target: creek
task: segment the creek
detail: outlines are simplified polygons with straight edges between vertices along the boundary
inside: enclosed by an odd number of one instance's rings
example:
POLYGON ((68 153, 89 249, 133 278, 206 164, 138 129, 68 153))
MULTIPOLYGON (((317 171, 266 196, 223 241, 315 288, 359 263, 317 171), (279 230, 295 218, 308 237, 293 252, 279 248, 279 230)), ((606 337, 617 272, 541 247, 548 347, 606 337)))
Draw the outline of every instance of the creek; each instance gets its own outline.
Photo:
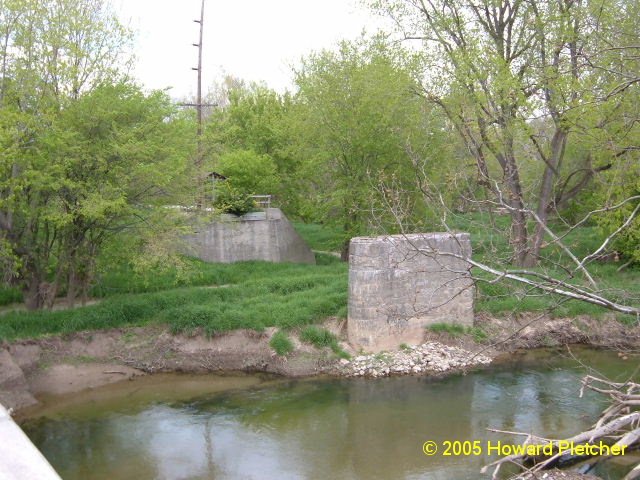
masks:
MULTIPOLYGON (((155 375, 71 396, 45 399, 43 405, 21 421, 22 428, 65 480, 176 479, 401 479, 458 480, 488 478, 478 471, 496 455, 486 455, 487 442, 520 443, 512 437, 488 432, 487 428, 531 432, 550 437, 570 436, 592 425, 605 404, 604 399, 590 392, 579 398, 580 380, 589 364, 599 374, 615 380, 628 379, 638 366, 637 356, 624 360, 612 352, 575 347, 569 350, 541 350, 512 355, 488 368, 438 379, 412 376, 375 379, 286 379, 260 375, 155 375), (483 453, 478 456, 443 456, 445 441, 479 440, 483 453), (421 453, 425 441, 434 441, 440 450, 432 457, 421 453)), ((625 457, 598 472, 603 478, 620 479, 628 462, 640 459, 625 457)))

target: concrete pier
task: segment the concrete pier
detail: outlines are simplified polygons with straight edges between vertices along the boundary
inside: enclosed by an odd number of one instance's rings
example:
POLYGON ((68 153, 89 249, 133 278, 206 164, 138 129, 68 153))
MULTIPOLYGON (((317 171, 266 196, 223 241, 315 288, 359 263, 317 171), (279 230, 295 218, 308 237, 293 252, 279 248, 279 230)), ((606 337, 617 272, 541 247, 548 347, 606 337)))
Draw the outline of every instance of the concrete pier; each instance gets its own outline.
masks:
POLYGON ((469 271, 470 267, 464 259, 471 256, 470 234, 429 233, 375 237, 360 237, 352 239, 350 245, 348 324, 348 339, 353 346, 371 352, 398 348, 401 343, 414 344, 422 343, 427 325, 435 323, 453 323, 469 326, 473 325, 474 314, 473 310, 474 288, 469 271))
POLYGON ((292 225, 279 208, 268 208, 263 211, 251 213, 240 217, 229 215, 223 215, 220 219, 203 224, 196 227, 197 233, 186 237, 187 249, 186 253, 207 262, 218 263, 230 263, 251 260, 261 260, 273 262, 287 262, 315 264, 315 255, 295 230, 292 225))
POLYGON ((13 420, 6 409, 0 404, 0 480, 25 480, 29 479, 46 480, 61 480, 60 476, 54 470, 46 459, 13 420))

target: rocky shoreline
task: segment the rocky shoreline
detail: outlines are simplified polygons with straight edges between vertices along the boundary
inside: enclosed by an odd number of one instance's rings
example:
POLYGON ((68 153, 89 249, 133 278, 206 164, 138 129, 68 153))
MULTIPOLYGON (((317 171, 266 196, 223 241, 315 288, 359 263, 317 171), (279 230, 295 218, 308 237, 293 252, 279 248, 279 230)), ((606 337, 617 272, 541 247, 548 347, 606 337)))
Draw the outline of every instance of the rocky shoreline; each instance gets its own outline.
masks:
POLYGON ((446 345, 440 342, 431 341, 417 346, 406 346, 397 351, 385 352, 376 354, 355 356, 351 361, 344 359, 340 360, 340 367, 338 371, 343 375, 350 377, 379 377, 400 375, 440 374, 490 364, 493 358, 480 353, 475 353, 462 348, 446 345))

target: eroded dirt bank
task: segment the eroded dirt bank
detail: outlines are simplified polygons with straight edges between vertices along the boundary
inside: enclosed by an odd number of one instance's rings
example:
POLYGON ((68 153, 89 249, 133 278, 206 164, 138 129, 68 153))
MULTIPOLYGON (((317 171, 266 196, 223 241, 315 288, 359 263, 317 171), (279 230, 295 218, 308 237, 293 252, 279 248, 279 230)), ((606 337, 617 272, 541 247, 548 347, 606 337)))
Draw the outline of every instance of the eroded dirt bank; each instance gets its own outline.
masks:
MULTIPOLYGON (((352 375, 356 364, 361 367, 365 359, 361 352, 356 352, 343 342, 342 347, 353 356, 352 361, 339 360, 329 349, 320 350, 300 342, 291 334, 296 350, 286 358, 276 355, 268 345, 275 328, 261 332, 237 330, 214 337, 173 335, 161 326, 80 333, 59 337, 0 344, 0 402, 9 408, 19 409, 37 404, 37 396, 48 394, 66 394, 159 372, 265 372, 294 377, 321 374, 352 375)), ((475 322, 489 337, 478 344, 470 335, 456 336, 426 331, 424 341, 429 342, 431 351, 435 342, 456 347, 455 351, 473 357, 494 359, 504 353, 520 349, 572 344, 583 344, 612 348, 631 354, 640 347, 640 327, 624 325, 614 319, 596 320, 590 318, 558 319, 541 318, 531 314, 509 319, 498 319, 482 315, 475 322)), ((414 371, 411 365, 406 370, 389 368, 387 374, 401 373, 427 375, 443 373, 442 369, 414 371)), ((333 320, 324 326, 344 339, 343 323, 333 320)), ((451 366, 443 371, 458 371, 469 363, 451 362, 444 356, 451 366)), ((427 360, 437 367, 438 355, 427 360)))
POLYGON ((307 345, 297 344, 295 352, 286 358, 276 355, 269 346, 272 328, 260 333, 244 330, 232 331, 209 339, 201 335, 193 336, 174 335, 159 326, 80 333, 59 337, 21 341, 3 345, 0 349, 0 402, 8 408, 17 409, 33 405, 40 394, 65 394, 159 372, 214 372, 229 371, 266 372, 289 376, 306 376, 322 372, 335 363, 330 352, 319 351, 307 345))

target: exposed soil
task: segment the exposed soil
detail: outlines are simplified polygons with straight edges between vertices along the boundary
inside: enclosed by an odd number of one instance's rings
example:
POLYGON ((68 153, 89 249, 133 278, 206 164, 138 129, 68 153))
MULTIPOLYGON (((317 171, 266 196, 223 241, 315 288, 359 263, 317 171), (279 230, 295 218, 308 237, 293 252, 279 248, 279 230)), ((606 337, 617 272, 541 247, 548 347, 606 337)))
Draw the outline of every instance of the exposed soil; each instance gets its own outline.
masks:
MULTIPOLYGON (((261 332, 242 330, 231 331, 214 337, 173 335, 164 328, 156 326, 79 333, 70 335, 0 344, 0 402, 8 408, 18 409, 36 404, 38 396, 49 394, 66 394, 158 372, 265 372, 294 377, 321 374, 342 374, 344 370, 335 355, 328 349, 320 350, 299 341, 292 335, 295 351, 287 357, 277 356, 269 346, 269 341, 276 329, 271 328, 261 332)), ((571 344, 585 344, 616 349, 626 353, 640 349, 640 326, 627 327, 612 318, 600 320, 584 317, 569 319, 537 318, 533 313, 509 319, 478 316, 475 324, 488 333, 488 339, 478 344, 470 335, 457 336, 426 331, 424 341, 435 341, 467 350, 471 356, 480 353, 492 359, 515 350, 571 344)), ((344 322, 333 318, 323 325, 341 338, 345 338, 344 322)), ((341 346, 351 355, 359 355, 344 341, 341 346)))
MULTIPOLYGON (((8 408, 17 409, 34 405, 37 401, 35 397, 46 394, 67 394, 156 372, 188 372, 192 373, 229 371, 266 372, 295 377, 312 375, 330 370, 337 360, 329 350, 319 350, 293 339, 296 351, 287 357, 279 357, 269 346, 269 340, 276 329, 268 329, 260 333, 249 330, 236 330, 214 337, 173 335, 160 326, 79 333, 35 340, 18 341, 0 346, 0 402, 8 408)), ((336 328, 338 322, 329 322, 328 326, 336 328)))
MULTIPOLYGON (((580 344, 626 352, 640 352, 640 324, 626 325, 616 320, 613 315, 598 319, 587 316, 580 316, 572 318, 552 318, 546 315, 533 313, 526 313, 498 318, 483 314, 476 315, 475 326, 481 328, 487 335, 487 339, 480 342, 483 347, 479 350, 484 354, 494 357, 517 350, 580 344)), ((425 340, 434 340, 474 351, 478 351, 478 344, 471 335, 455 336, 445 333, 426 332, 425 340)))

